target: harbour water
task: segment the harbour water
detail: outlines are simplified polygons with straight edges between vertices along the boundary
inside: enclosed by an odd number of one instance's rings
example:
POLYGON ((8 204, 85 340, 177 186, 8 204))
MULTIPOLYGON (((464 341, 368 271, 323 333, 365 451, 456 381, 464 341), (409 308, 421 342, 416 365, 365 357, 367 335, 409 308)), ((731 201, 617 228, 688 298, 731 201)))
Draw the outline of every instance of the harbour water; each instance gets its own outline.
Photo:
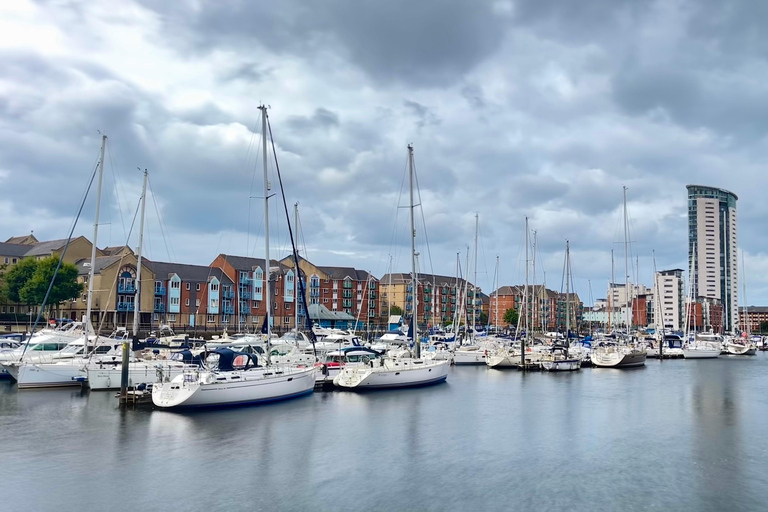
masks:
POLYGON ((17 391, 12 384, 0 381, 0 498, 4 510, 113 510, 357 510, 765 510, 768 506, 768 398, 766 394, 767 354, 750 357, 723 357, 713 360, 648 360, 646 367, 632 370, 586 369, 573 373, 555 374, 489 370, 484 367, 452 367, 447 383, 427 388, 366 393, 319 392, 301 399, 258 407, 189 413, 143 410, 120 411, 113 392, 83 392, 79 390, 17 391))

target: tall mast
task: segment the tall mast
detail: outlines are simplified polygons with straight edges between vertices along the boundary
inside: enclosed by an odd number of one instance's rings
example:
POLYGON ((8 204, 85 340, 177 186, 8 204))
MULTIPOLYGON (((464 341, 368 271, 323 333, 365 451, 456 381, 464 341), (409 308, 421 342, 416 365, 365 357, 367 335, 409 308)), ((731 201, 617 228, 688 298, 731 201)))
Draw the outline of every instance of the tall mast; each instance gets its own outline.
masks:
POLYGON ((477 212, 475 216, 476 222, 474 244, 474 270, 473 287, 472 310, 473 313, 472 318, 472 337, 475 338, 476 322, 476 314, 477 310, 476 306, 477 298, 477 269, 478 247, 479 216, 477 212))
POLYGON ((91 256, 91 264, 89 272, 86 316, 84 324, 85 336, 84 346, 86 355, 88 352, 88 334, 95 333, 91 321, 91 316, 93 296, 93 286, 95 270, 95 262, 98 233, 100 209, 104 165, 105 149, 107 139, 107 135, 102 135, 102 142, 100 152, 96 204, 93 238, 91 256))
POLYGON ((144 171, 141 204, 141 210, 139 230, 139 239, 137 253, 136 289, 134 303, 133 335, 134 337, 138 336, 139 327, 140 305, 141 281, 141 273, 142 257, 143 241, 144 225, 146 198, 146 192, 148 173, 146 169, 144 171))
POLYGON ((608 329, 609 333, 612 332, 612 321, 614 304, 613 303, 613 298, 615 286, 615 266, 614 251, 612 248, 611 253, 611 279, 609 287, 609 298, 608 296, 609 306, 608 329))
POLYGON ((537 231, 533 230, 532 264, 532 271, 533 293, 534 298, 532 306, 531 323, 535 326, 535 322, 536 314, 540 311, 539 306, 540 297, 536 292, 536 265, 537 243, 537 231))
POLYGON ((566 358, 568 354, 570 340, 569 336, 570 324, 570 309, 569 305, 570 301, 570 287, 569 289, 570 281, 570 272, 569 249, 569 242, 570 241, 566 240, 566 295, 565 299, 566 305, 566 344, 565 342, 566 350, 566 358))
POLYGON ((498 298, 499 282, 499 257, 497 254, 496 259, 496 273, 495 294, 496 298, 495 303, 495 310, 494 315, 495 319, 494 326, 498 328, 499 322, 499 302, 498 298))
POLYGON ((411 320, 414 349, 414 354, 416 358, 420 358, 420 343, 418 333, 418 293, 417 286, 418 282, 416 264, 416 260, 415 239, 416 235, 414 213, 415 209, 414 202, 414 179, 413 156, 413 148, 412 144, 408 144, 409 177, 410 199, 410 216, 411 238, 411 251, 412 273, 411 285, 414 307, 411 320))
POLYGON ((264 104, 258 107, 262 112, 262 134, 263 174, 264 212, 265 236, 265 269, 264 294, 266 301, 266 317, 267 353, 269 353, 271 340, 271 299, 270 295, 271 263, 269 252, 269 209, 268 201, 269 197, 270 185, 268 178, 267 155, 267 108, 264 104))
POLYGON ((388 323, 391 316, 391 303, 393 298, 391 294, 392 278, 392 255, 390 255, 389 258, 388 284, 388 299, 387 303, 388 307, 388 323))
MULTIPOLYGON (((523 305, 525 318, 524 322, 525 326, 525 336, 520 339, 521 346, 520 361, 520 367, 524 372, 526 369, 526 361, 525 357, 526 353, 526 344, 529 334, 528 311, 529 307, 528 298, 528 280, 529 248, 529 235, 528 218, 526 215, 525 220, 525 284, 523 298, 523 305)), ((520 318, 518 315, 518 330, 519 328, 520 318)), ((519 332, 515 334, 519 336, 519 332)))
POLYGON ((628 259, 628 223, 626 197, 627 187, 623 186, 623 208, 624 230, 624 248, 625 270, 625 291, 627 298, 626 321, 626 332, 629 336, 631 325, 631 312, 630 289, 628 259))
POLYGON ((744 330, 747 334, 748 338, 751 333, 751 328, 749 320, 747 305, 746 284, 746 277, 744 258, 744 252, 742 248, 742 282, 743 294, 744 310, 745 325, 744 330))
MULTIPOLYGON (((294 282, 294 300, 295 304, 294 313, 294 319, 297 341, 298 343, 299 323, 299 307, 298 309, 299 301, 297 291, 300 289, 298 285, 298 280, 301 279, 301 272, 297 264, 295 281, 294 282)), ((297 245, 298 243, 299 230, 298 225, 298 207, 299 203, 297 201, 294 205, 294 224, 296 231, 296 233, 297 245)))
POLYGON ((663 323, 661 329, 659 328, 660 304, 659 280, 656 268, 655 251, 654 249, 652 252, 654 281, 654 299, 653 301, 655 305, 654 314, 654 323, 657 336, 656 336, 659 341, 659 359, 663 361, 664 339, 663 323))

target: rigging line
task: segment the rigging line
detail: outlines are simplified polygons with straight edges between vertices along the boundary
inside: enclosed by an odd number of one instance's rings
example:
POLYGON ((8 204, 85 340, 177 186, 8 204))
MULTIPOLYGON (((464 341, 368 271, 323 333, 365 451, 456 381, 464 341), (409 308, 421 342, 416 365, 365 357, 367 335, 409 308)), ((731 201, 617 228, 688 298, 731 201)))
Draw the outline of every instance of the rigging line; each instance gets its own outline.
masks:
MULTIPOLYGON (((390 238, 388 255, 391 255, 395 253, 393 250, 397 236, 398 220, 400 208, 400 203, 402 199, 403 189, 408 166, 408 157, 406 157, 406 162, 403 169, 403 173, 401 176, 401 182, 398 193, 395 198, 394 204, 395 216, 393 220, 390 238)), ((380 269, 384 256, 383 247, 380 255, 378 264, 380 269)))
MULTIPOLYGON (((61 267, 72 238, 78 220, 81 214, 87 198, 88 193, 90 190, 98 170, 98 162, 94 169, 85 192, 79 206, 76 216, 73 220, 67 241, 59 258, 42 303, 28 339, 31 340, 40 321, 51 292, 58 273, 61 267)), ((22 359, 30 343, 25 343, 20 359, 22 359)), ((86 338, 87 336, 87 328, 86 330, 86 338)), ((87 347, 87 338, 86 345, 87 347)))
MULTIPOLYGON (((276 172, 278 177, 288 228, 292 243, 294 263, 296 272, 294 282, 298 281, 299 291, 301 298, 303 308, 305 312, 305 320, 308 327, 309 338, 312 343, 315 360, 318 361, 316 346, 316 337, 312 328, 312 321, 310 316, 306 299, 306 291, 304 285, 304 280, 301 275, 301 270, 299 264, 298 256, 293 238, 287 204, 283 187, 282 179, 277 159, 277 155, 275 149, 274 140, 272 135, 271 124, 265 110, 265 115, 271 143, 274 159, 276 172)), ((269 266, 269 261, 265 263, 269 266)))
MULTIPOLYGON (((123 232, 124 238, 126 235, 125 222, 122 209, 122 203, 119 191, 120 187, 115 171, 116 166, 115 165, 112 158, 112 152, 109 143, 106 148, 110 163, 110 167, 112 172, 114 182, 115 194, 117 201, 123 232)), ((123 195, 125 198, 125 193, 123 189, 123 195)), ((127 204, 127 198, 126 201, 127 204)))
MULTIPOLYGON (((248 199, 248 215, 247 230, 246 251, 246 255, 248 255, 250 251, 250 239, 251 217, 251 201, 253 198, 253 190, 255 185, 259 158, 262 144, 257 144, 256 152, 254 160, 254 164, 250 189, 248 199)), ((257 135, 261 142, 261 134, 255 132, 256 129, 254 125, 254 130, 252 132, 251 143, 254 139, 257 135)), ((244 164, 244 168, 247 164, 247 158, 244 164)), ((254 245, 256 245, 255 241, 254 245)))
MULTIPOLYGON (((142 197, 140 197, 136 208, 130 228, 126 236, 125 246, 128 246, 130 239, 141 204, 142 197)), ((100 311, 101 319, 98 326, 98 330, 96 335, 98 340, 98 333, 102 331, 103 325, 106 320, 106 315, 104 311, 100 311)), ((110 303, 117 284, 117 280, 112 283, 106 303, 110 303)), ((118 261, 118 272, 122 265, 123 261, 126 256, 126 251, 122 251, 120 259, 118 261)), ((134 310, 134 314, 138 314, 140 311, 140 302, 138 308, 134 310)), ((141 287, 141 283, 137 283, 137 286, 141 287)), ((95 262, 91 262, 91 266, 95 264, 95 262)), ((95 353, 94 350, 91 355, 95 353)))
POLYGON ((428 237, 422 199, 421 194, 421 190, 419 182, 418 175, 416 168, 415 157, 413 163, 413 168, 414 178, 416 186, 423 229, 424 231, 424 236, 427 252, 428 259, 430 267, 431 274, 435 275, 434 269, 428 237))
POLYGON ((169 259, 172 257, 172 261, 177 261, 175 251, 172 251, 173 244, 171 243, 169 248, 169 237, 165 228, 165 224, 159 210, 156 199, 156 195, 154 192, 151 181, 151 178, 148 177, 148 181, 150 190, 158 221, 165 246, 169 259))

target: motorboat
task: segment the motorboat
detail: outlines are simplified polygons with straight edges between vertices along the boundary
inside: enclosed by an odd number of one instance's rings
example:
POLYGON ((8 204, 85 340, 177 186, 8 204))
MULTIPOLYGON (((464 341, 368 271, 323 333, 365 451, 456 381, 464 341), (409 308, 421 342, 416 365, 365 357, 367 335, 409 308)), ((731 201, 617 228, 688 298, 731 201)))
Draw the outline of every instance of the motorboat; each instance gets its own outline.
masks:
MULTIPOLYGON (((159 382, 163 378, 172 379, 186 370, 192 370, 200 366, 201 360, 198 350, 194 352, 188 349, 173 353, 167 358, 158 357, 153 359, 147 356, 140 358, 132 357, 129 363, 129 369, 127 385, 132 387, 141 384, 147 384, 159 382)), ((120 388, 122 377, 122 357, 118 355, 92 357, 81 367, 80 371, 87 381, 88 387, 92 390, 107 390, 120 388)))
POLYGON ((339 350, 327 352, 323 362, 316 363, 318 370, 316 377, 317 383, 331 384, 342 368, 348 368, 367 365, 373 360, 380 358, 382 354, 372 349, 365 347, 346 347, 339 350))
POLYGON ((312 366, 300 367, 284 367, 260 366, 256 355, 225 348, 218 348, 209 354, 202 369, 187 370, 171 379, 164 376, 161 381, 154 384, 152 391, 152 400, 155 405, 162 408, 196 408, 236 406, 271 402, 299 397, 314 392, 316 367, 312 366))

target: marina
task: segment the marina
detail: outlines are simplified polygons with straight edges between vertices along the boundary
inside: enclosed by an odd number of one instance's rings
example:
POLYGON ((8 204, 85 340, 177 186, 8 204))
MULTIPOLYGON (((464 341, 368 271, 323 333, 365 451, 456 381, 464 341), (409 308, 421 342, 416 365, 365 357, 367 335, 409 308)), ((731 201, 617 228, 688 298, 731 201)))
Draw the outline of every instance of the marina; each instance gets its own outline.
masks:
POLYGON ((129 510, 201 510, 241 508, 243 501, 258 495, 257 508, 273 510, 509 510, 511 499, 520 509, 619 510, 759 510, 768 502, 768 439, 764 434, 768 405, 763 386, 768 360, 761 352, 756 357, 730 357, 707 360, 649 360, 645 367, 624 370, 593 368, 571 373, 499 371, 480 366, 452 366, 445 383, 423 388, 362 393, 345 391, 319 392, 298 399, 268 405, 212 411, 178 413, 155 409, 121 410, 112 393, 69 389, 17 391, 12 382, 0 382, 0 425, 8 433, 0 442, 3 458, 3 499, 27 510, 81 510, 85 494, 90 509, 129 510))

